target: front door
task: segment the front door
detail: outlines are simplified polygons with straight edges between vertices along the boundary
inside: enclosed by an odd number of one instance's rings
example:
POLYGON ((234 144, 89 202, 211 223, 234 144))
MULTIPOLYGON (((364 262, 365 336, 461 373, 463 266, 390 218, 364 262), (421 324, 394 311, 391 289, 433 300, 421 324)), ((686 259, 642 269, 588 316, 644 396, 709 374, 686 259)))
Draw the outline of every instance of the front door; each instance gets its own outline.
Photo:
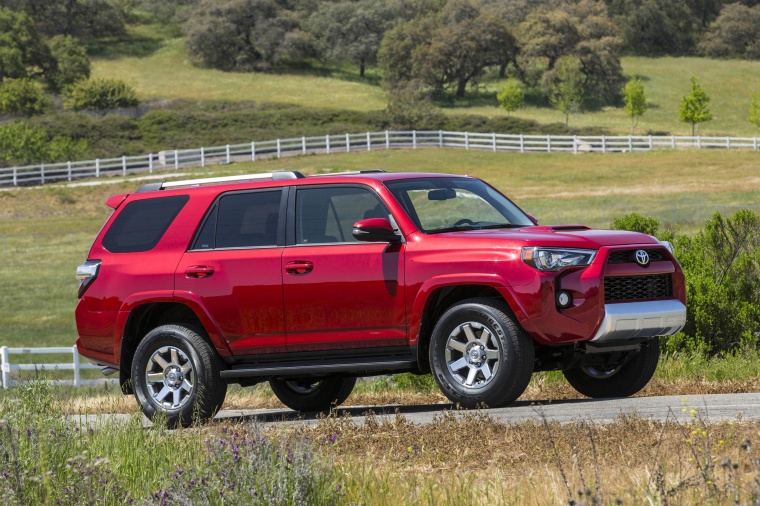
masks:
POLYGON ((358 242, 352 235, 353 223, 371 217, 388 217, 389 213, 376 194, 368 186, 331 186, 301 187, 296 190, 293 201, 289 203, 293 223, 289 224, 288 243, 282 256, 288 352, 359 348, 370 348, 408 345, 404 306, 404 244, 358 242))

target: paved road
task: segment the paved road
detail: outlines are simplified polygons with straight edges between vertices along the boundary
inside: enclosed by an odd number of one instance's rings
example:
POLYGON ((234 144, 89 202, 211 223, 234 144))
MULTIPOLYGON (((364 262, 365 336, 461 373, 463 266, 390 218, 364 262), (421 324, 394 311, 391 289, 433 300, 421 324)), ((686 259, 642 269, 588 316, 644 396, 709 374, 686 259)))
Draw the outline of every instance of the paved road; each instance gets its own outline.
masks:
MULTIPOLYGON (((519 401, 506 408, 484 410, 483 413, 502 423, 518 423, 531 420, 539 421, 543 418, 562 423, 577 421, 593 421, 597 423, 609 423, 624 415, 637 415, 643 418, 663 421, 667 419, 688 420, 692 409, 698 411, 701 417, 709 422, 732 421, 760 421, 760 393, 740 394, 697 395, 627 398, 623 399, 575 400, 536 402, 519 401)), ((348 413, 358 423, 362 422, 364 413, 371 410, 380 417, 394 417, 397 409, 407 420, 417 424, 427 424, 444 411, 454 409, 450 403, 429 405, 401 406, 396 405, 349 407, 339 410, 339 417, 348 413)), ((266 424, 287 423, 317 424, 315 415, 302 415, 286 409, 257 409, 253 410, 224 410, 217 415, 216 420, 232 420, 255 421, 266 424)), ((100 415, 85 416, 87 422, 96 423, 100 415)), ((124 420, 127 415, 104 415, 124 420)))

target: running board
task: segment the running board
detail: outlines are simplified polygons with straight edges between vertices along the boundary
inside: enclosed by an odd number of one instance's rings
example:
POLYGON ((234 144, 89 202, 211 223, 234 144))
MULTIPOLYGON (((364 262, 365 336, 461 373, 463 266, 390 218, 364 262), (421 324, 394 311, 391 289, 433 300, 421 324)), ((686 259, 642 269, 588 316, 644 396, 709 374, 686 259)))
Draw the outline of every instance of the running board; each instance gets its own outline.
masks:
POLYGON ((368 373, 376 373, 385 371, 410 370, 414 369, 417 364, 416 358, 410 355, 403 357, 381 358, 371 359, 364 357, 357 359, 338 359, 330 361, 323 360, 318 363, 311 361, 297 362, 285 364, 241 364, 233 366, 229 369, 221 371, 221 377, 226 378, 257 377, 290 377, 294 378, 308 376, 337 374, 362 376, 368 373))

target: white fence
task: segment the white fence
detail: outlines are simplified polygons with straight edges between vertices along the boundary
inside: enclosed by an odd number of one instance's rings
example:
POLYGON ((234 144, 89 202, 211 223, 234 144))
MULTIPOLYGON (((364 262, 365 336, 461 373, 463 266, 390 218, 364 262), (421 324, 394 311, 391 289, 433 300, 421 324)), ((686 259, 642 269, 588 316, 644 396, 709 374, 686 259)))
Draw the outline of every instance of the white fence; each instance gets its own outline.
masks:
POLYGON ((11 386, 24 382, 11 379, 11 372, 16 371, 25 371, 48 372, 67 370, 73 371, 73 380, 50 380, 58 384, 71 385, 77 387, 90 384, 101 384, 107 382, 116 382, 116 380, 97 379, 93 380, 87 380, 81 379, 81 371, 87 369, 101 369, 101 367, 86 362, 82 363, 76 347, 24 348, 10 348, 3 345, 0 349, 0 369, 2 380, 2 387, 6 389, 11 386), (72 361, 60 363, 34 364, 15 364, 10 361, 10 355, 30 355, 32 354, 66 354, 71 356, 72 361))
POLYGON ((179 169, 180 167, 212 165, 294 155, 398 148, 441 147, 501 151, 530 152, 598 152, 603 153, 645 151, 656 149, 758 149, 758 138, 665 136, 565 136, 454 132, 440 131, 390 131, 305 137, 192 149, 162 151, 144 155, 6 168, 0 168, 0 186, 25 186, 90 177, 97 177, 179 169))

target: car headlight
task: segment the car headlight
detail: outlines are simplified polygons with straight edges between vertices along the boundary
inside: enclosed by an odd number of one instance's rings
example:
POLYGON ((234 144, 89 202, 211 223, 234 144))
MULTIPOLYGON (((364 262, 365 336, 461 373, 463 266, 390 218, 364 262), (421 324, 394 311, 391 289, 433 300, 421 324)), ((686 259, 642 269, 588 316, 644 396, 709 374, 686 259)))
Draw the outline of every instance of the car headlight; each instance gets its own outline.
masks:
POLYGON ((522 258, 524 262, 541 271, 558 271, 569 266, 583 266, 590 265, 598 251, 594 250, 553 248, 527 247, 522 249, 522 258))
POLYGON ((673 255, 675 255, 675 253, 674 248, 671 242, 667 241, 660 241, 663 246, 673 255))

